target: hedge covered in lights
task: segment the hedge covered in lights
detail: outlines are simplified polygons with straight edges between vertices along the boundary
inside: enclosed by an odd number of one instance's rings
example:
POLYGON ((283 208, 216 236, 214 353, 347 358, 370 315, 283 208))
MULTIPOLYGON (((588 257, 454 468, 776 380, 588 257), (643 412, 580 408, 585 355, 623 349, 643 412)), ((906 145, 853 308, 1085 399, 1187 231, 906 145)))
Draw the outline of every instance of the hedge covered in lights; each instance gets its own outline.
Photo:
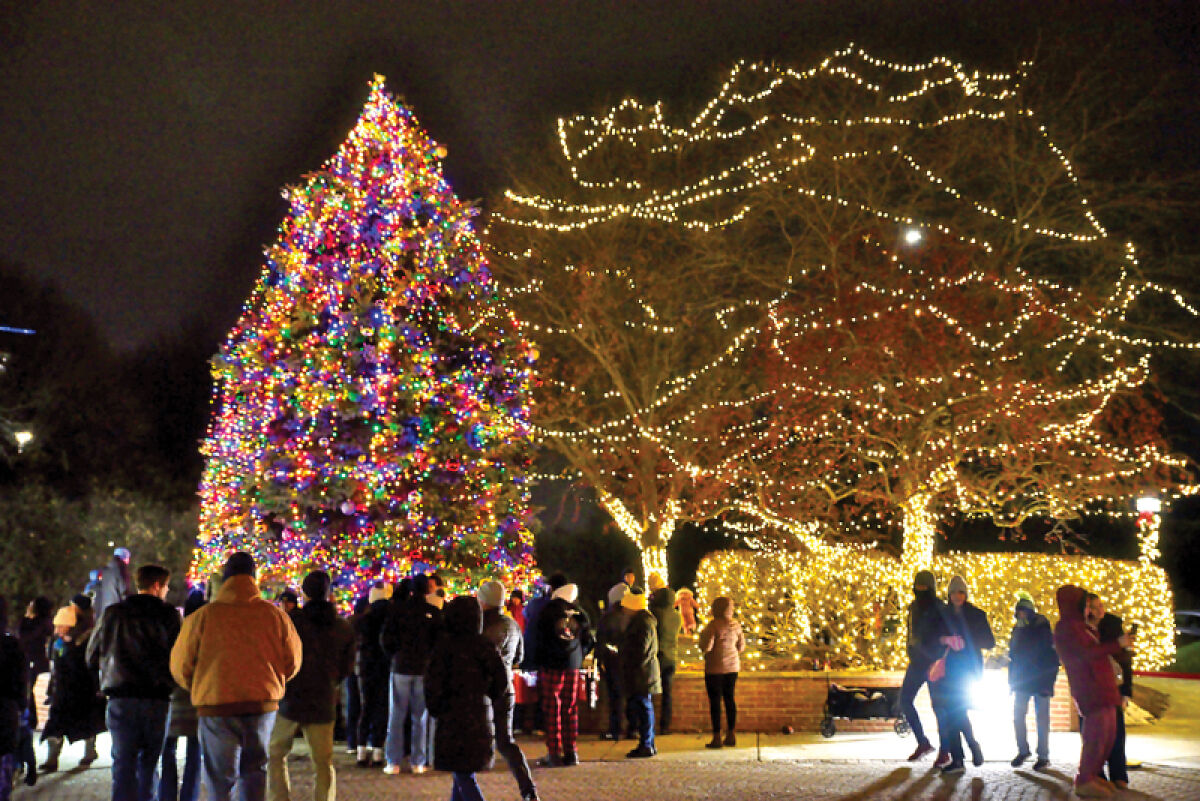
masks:
MULTIPOLYGON (((709 555, 702 561, 697 576, 697 594, 704 609, 720 594, 734 598, 749 641, 746 657, 751 670, 788 663, 807 668, 823 658, 836 668, 895 669, 905 666, 904 606, 912 599, 911 580, 899 581, 899 561, 877 551, 836 546, 822 553, 804 550, 792 552, 726 551, 709 555), (818 645, 822 629, 827 630, 831 644, 824 650, 818 645)), ((1027 591, 1052 624, 1059 619, 1054 595, 1059 585, 1074 583, 1102 596, 1110 612, 1140 626, 1134 663, 1137 670, 1157 670, 1173 661, 1173 598, 1164 570, 1145 559, 1135 562, 1094 557, 1012 553, 951 553, 934 556, 932 568, 941 598, 951 575, 962 574, 970 588, 970 601, 986 612, 998 643, 994 654, 1007 654, 1017 590, 1027 591)))

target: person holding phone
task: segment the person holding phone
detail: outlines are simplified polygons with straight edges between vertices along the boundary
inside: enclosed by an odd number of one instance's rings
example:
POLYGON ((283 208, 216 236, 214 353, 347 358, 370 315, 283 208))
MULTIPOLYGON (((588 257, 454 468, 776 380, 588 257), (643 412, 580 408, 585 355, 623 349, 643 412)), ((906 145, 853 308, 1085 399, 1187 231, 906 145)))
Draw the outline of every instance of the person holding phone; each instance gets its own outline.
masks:
MULTIPOLYGON (((1132 695, 1132 661, 1133 651, 1126 646, 1112 657, 1120 672, 1120 681, 1119 685, 1120 703, 1115 712, 1116 726, 1114 741, 1106 761, 1107 779, 1120 789, 1128 789, 1129 781, 1125 751, 1126 734, 1124 712, 1132 695)), ((1094 593, 1088 593, 1086 617, 1089 626, 1095 629, 1101 643, 1117 642, 1124 635, 1122 618, 1108 612, 1102 600, 1094 593)), ((1129 640, 1136 635, 1137 625, 1133 624, 1129 632, 1129 640)))

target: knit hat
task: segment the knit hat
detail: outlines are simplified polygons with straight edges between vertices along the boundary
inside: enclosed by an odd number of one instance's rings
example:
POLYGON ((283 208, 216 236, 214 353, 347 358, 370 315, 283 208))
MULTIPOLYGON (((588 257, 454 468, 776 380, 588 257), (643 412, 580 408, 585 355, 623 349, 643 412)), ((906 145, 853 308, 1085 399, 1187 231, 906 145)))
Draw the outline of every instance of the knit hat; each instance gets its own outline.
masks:
POLYGON ((629 588, 624 582, 618 582, 608 591, 607 596, 608 607, 611 608, 621 604, 623 598, 629 588))
POLYGON ((498 608, 502 607, 506 593, 506 588, 502 582, 495 580, 483 581, 476 594, 480 605, 484 607, 494 608, 498 608))
POLYGON ((122 547, 118 547, 113 550, 113 555, 122 561, 129 562, 131 558, 131 552, 126 548, 122 547))
POLYGON ((932 572, 928 570, 921 570, 915 574, 913 585, 914 590, 919 586, 923 586, 932 591, 936 589, 936 580, 932 572))
POLYGON ((392 594, 392 585, 386 582, 380 582, 370 588, 368 596, 369 603, 373 603, 379 600, 387 600, 391 598, 392 594))
POLYGON ((1031 614, 1036 612, 1036 606, 1030 594, 1025 591, 1017 591, 1018 600, 1016 603, 1014 613, 1018 612, 1023 609, 1028 610, 1031 614))
POLYGON ((647 582, 648 588, 651 593, 667 586, 665 581, 661 575, 657 572, 652 572, 649 576, 647 582))
POLYGON ((72 604, 59 609, 53 619, 53 626, 75 627, 77 619, 76 609, 72 604))
POLYGON ((647 609, 647 597, 641 590, 634 588, 625 593, 621 601, 621 607, 634 611, 643 611, 647 609))
POLYGON ((950 580, 947 587, 947 598, 955 592, 963 592, 969 596, 968 588, 964 578, 956 574, 950 580))
POLYGON ((574 603, 578 597, 578 586, 572 583, 568 583, 557 589, 552 593, 552 599, 562 599, 570 603, 574 603))

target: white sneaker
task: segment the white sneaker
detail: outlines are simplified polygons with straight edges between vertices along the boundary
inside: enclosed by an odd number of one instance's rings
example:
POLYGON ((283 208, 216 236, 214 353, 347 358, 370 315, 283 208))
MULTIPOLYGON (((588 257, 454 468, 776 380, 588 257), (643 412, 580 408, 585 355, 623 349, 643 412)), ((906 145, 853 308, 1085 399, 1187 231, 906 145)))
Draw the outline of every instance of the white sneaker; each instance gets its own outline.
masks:
POLYGON ((428 766, 424 765, 413 765, 411 768, 411 772, 414 774, 423 774, 429 770, 428 766))
POLYGON ((357 754, 357 762, 364 763, 369 760, 369 749, 365 746, 358 746, 356 750, 357 754))
POLYGON ((400 766, 388 763, 390 764, 385 765, 383 769, 383 773, 389 775, 397 775, 401 773, 401 769, 400 766))
POLYGON ((371 749, 370 758, 373 763, 384 763, 384 749, 380 748, 371 749))

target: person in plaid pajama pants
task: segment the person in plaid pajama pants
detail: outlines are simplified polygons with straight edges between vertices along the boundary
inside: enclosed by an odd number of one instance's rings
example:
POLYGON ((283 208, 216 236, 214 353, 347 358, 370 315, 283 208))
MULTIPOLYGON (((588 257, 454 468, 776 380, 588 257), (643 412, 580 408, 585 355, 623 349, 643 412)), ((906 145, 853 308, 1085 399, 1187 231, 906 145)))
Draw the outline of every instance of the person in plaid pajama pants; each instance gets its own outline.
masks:
POLYGON ((594 642, 588 617, 576 603, 578 588, 573 584, 566 584, 555 591, 538 618, 537 656, 539 693, 546 735, 547 755, 539 763, 545 766, 570 766, 578 764, 576 746, 578 730, 578 706, 582 691, 582 660, 592 649, 594 642))

